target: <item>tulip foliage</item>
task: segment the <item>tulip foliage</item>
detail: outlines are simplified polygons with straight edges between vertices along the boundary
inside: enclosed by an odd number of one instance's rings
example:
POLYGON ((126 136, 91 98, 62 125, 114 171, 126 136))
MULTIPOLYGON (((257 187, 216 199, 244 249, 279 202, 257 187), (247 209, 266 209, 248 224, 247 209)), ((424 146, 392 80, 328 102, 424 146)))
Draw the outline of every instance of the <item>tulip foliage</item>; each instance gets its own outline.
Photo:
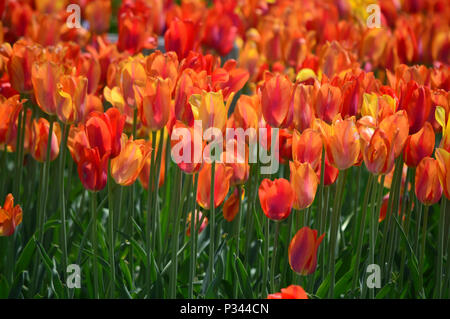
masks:
POLYGON ((231 1, 181 0, 70 1, 81 7, 81 24, 75 28, 68 23, 67 1, 0 0, 0 198, 5 200, 0 209, 0 298, 258 298, 281 299, 353 298, 450 298, 450 26, 450 2, 445 0, 417 1, 379 0, 380 26, 371 26, 366 8, 373 1, 289 0, 231 1), (71 288, 67 265, 80 265, 81 288, 71 288), (381 272, 371 277, 371 269, 381 272))

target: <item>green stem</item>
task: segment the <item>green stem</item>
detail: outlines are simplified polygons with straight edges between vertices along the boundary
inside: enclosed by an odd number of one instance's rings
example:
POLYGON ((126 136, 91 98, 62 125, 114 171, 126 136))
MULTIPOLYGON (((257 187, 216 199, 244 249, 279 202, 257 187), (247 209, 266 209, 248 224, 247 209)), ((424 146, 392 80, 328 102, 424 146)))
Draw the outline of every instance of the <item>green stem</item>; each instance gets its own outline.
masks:
MULTIPOLYGON (((147 247, 146 251, 147 255, 147 264, 150 265, 152 264, 151 256, 150 252, 154 253, 152 250, 152 246, 150 237, 152 228, 152 204, 153 192, 154 168, 155 163, 154 158, 154 151, 156 143, 156 132, 152 131, 152 153, 150 156, 150 171, 148 185, 147 213, 146 226, 146 241, 147 247)), ((148 267, 147 272, 147 288, 150 292, 151 286, 151 267, 148 267)), ((154 233, 152 238, 154 241, 154 233)))
POLYGON ((66 154, 66 147, 68 135, 68 131, 69 127, 67 124, 64 124, 63 129, 63 133, 61 146, 60 151, 61 152, 59 160, 59 169, 60 187, 59 192, 60 196, 61 222, 61 244, 62 254, 63 260, 62 258, 63 265, 62 269, 64 274, 66 273, 66 268, 68 264, 67 234, 66 213, 65 193, 64 180, 64 173, 66 154))
POLYGON ((97 208, 96 193, 91 191, 91 207, 92 219, 91 232, 91 236, 93 252, 93 262, 94 284, 94 295, 96 299, 99 299, 99 283, 98 276, 99 278, 98 259, 98 245, 97 222, 97 208))
POLYGON ((279 221, 275 221, 276 226, 275 231, 275 236, 274 240, 273 253, 271 265, 271 272, 270 276, 271 288, 272 292, 276 292, 277 291, 277 287, 275 286, 275 282, 274 278, 275 274, 275 269, 277 256, 278 240, 279 240, 280 226, 281 223, 279 221))
POLYGON ((438 242, 437 268, 436 277, 436 284, 435 297, 442 299, 443 283, 444 279, 443 276, 443 272, 444 242, 445 226, 446 204, 446 200, 444 196, 441 200, 441 204, 439 221, 438 242))
POLYGON ((424 211, 424 215, 422 233, 422 240, 420 256, 419 263, 419 294, 421 294, 425 299, 424 282, 423 278, 424 270, 425 254, 427 231, 428 218, 429 206, 425 204, 424 211))
MULTIPOLYGON (((179 244, 179 232, 180 222, 179 218, 181 213, 183 196, 181 196, 180 191, 181 185, 181 170, 177 168, 175 169, 177 170, 175 183, 176 191, 176 201, 174 204, 176 214, 173 227, 173 234, 171 252, 171 260, 172 262, 171 267, 171 271, 169 293, 169 298, 173 299, 176 298, 176 293, 178 261, 178 253, 177 255, 179 244)), ((185 182, 183 189, 183 193, 185 192, 186 186, 189 182, 185 182)))
POLYGON ((214 240, 215 242, 215 201, 214 197, 215 181, 215 162, 213 160, 211 170, 211 176, 210 199, 210 218, 209 222, 210 232, 209 253, 208 276, 208 283, 211 283, 214 276, 214 265, 215 245, 214 240))
POLYGON ((108 171, 109 171, 108 175, 108 198, 109 214, 108 218, 109 236, 109 252, 111 272, 110 293, 110 298, 114 298, 115 294, 116 271, 115 264, 115 247, 114 224, 114 218, 115 214, 114 210, 113 187, 113 180, 111 174, 111 162, 110 160, 108 171))
POLYGON ((191 251, 190 262, 189 281, 188 294, 188 298, 193 299, 193 282, 195 277, 196 263, 196 257, 197 253, 196 246, 196 240, 198 232, 196 228, 198 220, 198 217, 196 211, 196 197, 198 186, 198 179, 199 173, 193 173, 196 175, 192 177, 194 180, 194 187, 192 203, 191 218, 191 224, 190 228, 191 232, 190 237, 191 235, 191 251))
MULTIPOLYGON (((235 235, 236 239, 236 243, 235 250, 233 258, 240 258, 240 241, 241 223, 241 219, 243 206, 243 202, 242 195, 243 189, 240 187, 238 187, 239 209, 238 215, 236 217, 236 233, 235 235)), ((239 281, 237 277, 236 280, 234 287, 233 294, 233 298, 236 299, 238 298, 239 286, 239 281)))
MULTIPOLYGON (((269 253, 270 231, 270 219, 266 217, 265 228, 264 226, 265 231, 264 246, 264 264, 262 270, 261 294, 261 298, 263 298, 268 295, 267 286, 267 279, 269 267, 269 253)), ((273 286, 271 286, 271 289, 273 289, 273 286)))

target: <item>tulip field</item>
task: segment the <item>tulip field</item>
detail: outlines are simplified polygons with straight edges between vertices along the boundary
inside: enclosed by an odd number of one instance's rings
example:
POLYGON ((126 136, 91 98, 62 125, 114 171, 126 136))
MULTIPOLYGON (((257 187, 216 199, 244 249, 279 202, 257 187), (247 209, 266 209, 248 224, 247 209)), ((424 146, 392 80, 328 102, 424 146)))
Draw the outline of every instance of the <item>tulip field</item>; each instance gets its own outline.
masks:
POLYGON ((450 299, 450 1, 444 0, 81 0, 0 0, 0 298, 17 299, 113 299, 450 299))

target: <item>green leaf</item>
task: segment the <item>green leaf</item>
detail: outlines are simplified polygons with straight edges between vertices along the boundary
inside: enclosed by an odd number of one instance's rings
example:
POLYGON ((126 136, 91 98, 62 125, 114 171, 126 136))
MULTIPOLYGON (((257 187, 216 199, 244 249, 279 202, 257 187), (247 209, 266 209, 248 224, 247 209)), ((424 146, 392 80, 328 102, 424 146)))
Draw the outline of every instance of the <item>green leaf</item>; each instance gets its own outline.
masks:
POLYGON ((30 239, 23 250, 18 259, 16 263, 15 270, 16 274, 20 273, 26 269, 27 269, 31 261, 35 251, 36 247, 35 239, 33 235, 30 239))
POLYGON ((244 266, 239 258, 236 258, 235 269, 235 271, 239 279, 239 283, 242 291, 244 295, 244 298, 253 298, 253 294, 248 274, 244 266))

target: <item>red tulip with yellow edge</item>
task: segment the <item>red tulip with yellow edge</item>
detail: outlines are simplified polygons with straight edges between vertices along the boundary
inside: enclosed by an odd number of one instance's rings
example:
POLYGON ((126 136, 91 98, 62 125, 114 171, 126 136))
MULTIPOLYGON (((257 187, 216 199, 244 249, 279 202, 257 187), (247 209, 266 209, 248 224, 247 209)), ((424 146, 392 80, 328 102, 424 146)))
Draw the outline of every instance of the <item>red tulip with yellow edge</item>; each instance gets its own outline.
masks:
POLYGON ((315 272, 317 264, 317 253, 319 246, 323 239, 325 235, 325 233, 318 238, 317 237, 317 230, 313 230, 305 226, 298 231, 292 239, 288 249, 289 263, 293 271, 301 275, 309 275, 315 272))
MULTIPOLYGON (((49 136, 50 124, 46 119, 42 118, 38 120, 34 120, 32 124, 32 139, 31 154, 36 161, 42 162, 46 161, 47 148, 49 136)), ((53 161, 58 156, 60 148, 61 132, 60 128, 58 123, 54 123, 52 134, 50 153, 50 161, 53 161)))
POLYGON ((313 203, 316 193, 318 185, 320 182, 314 170, 308 162, 302 163, 295 161, 289 162, 290 170, 290 181, 292 188, 294 192, 294 198, 293 207, 298 210, 304 209, 308 207, 313 203))
POLYGON ((307 294, 301 286, 295 285, 291 285, 286 288, 281 288, 281 292, 273 293, 268 295, 267 299, 308 299, 308 295, 307 294))
POLYGON ((416 133, 409 136, 406 141, 404 151, 404 160, 406 164, 410 167, 416 167, 420 162, 423 158, 431 156, 433 152, 435 144, 435 134, 433 128, 429 122, 425 122, 424 126, 416 133))
POLYGON ((151 144, 142 139, 133 140, 133 137, 129 138, 124 134, 122 134, 121 151, 119 155, 111 160, 111 175, 116 182, 117 183, 123 186, 128 186, 134 183, 141 171, 144 165, 146 160, 151 154, 151 144))
POLYGON ((430 157, 425 157, 419 164, 416 169, 415 182, 415 193, 417 197, 420 201, 426 205, 432 205, 438 202, 442 195, 442 188, 439 179, 439 166, 438 161, 430 157))
POLYGON ((171 96, 169 79, 163 79, 159 77, 155 78, 151 77, 147 79, 146 86, 142 88, 135 86, 135 90, 137 105, 138 105, 139 115, 143 125, 152 131, 156 131, 161 129, 168 123, 171 105, 171 96))
POLYGON ((294 203, 295 195, 291 185, 288 180, 283 178, 272 180, 265 178, 261 183, 259 187, 258 193, 261 207, 265 215, 269 218, 273 220, 281 220, 287 218, 291 212, 294 203))
MULTIPOLYGON (((216 208, 223 202, 229 190, 230 184, 231 179, 233 174, 233 169, 227 166, 223 163, 218 163, 218 161, 215 165, 214 192, 214 204, 216 208)), ((205 209, 210 209, 211 195, 211 176, 212 164, 208 163, 204 163, 203 166, 199 172, 198 181, 198 187, 196 199, 198 204, 205 209)))
POLYGON ((450 198, 450 152, 444 149, 440 148, 436 149, 436 157, 438 164, 439 169, 438 172, 439 179, 443 190, 445 195, 449 200, 450 198))
POLYGON ((290 126, 289 125, 292 120, 293 112, 291 108, 291 96, 293 88, 292 82, 285 76, 278 74, 273 75, 272 73, 265 73, 264 82, 261 88, 260 95, 260 99, 262 114, 266 122, 271 126, 277 128, 290 126))
POLYGON ((6 198, 3 206, 4 207, 0 206, 0 237, 5 236, 10 236, 14 234, 16 228, 21 224, 22 220, 22 208, 18 205, 14 206, 14 198, 11 193, 6 196, 6 198))

